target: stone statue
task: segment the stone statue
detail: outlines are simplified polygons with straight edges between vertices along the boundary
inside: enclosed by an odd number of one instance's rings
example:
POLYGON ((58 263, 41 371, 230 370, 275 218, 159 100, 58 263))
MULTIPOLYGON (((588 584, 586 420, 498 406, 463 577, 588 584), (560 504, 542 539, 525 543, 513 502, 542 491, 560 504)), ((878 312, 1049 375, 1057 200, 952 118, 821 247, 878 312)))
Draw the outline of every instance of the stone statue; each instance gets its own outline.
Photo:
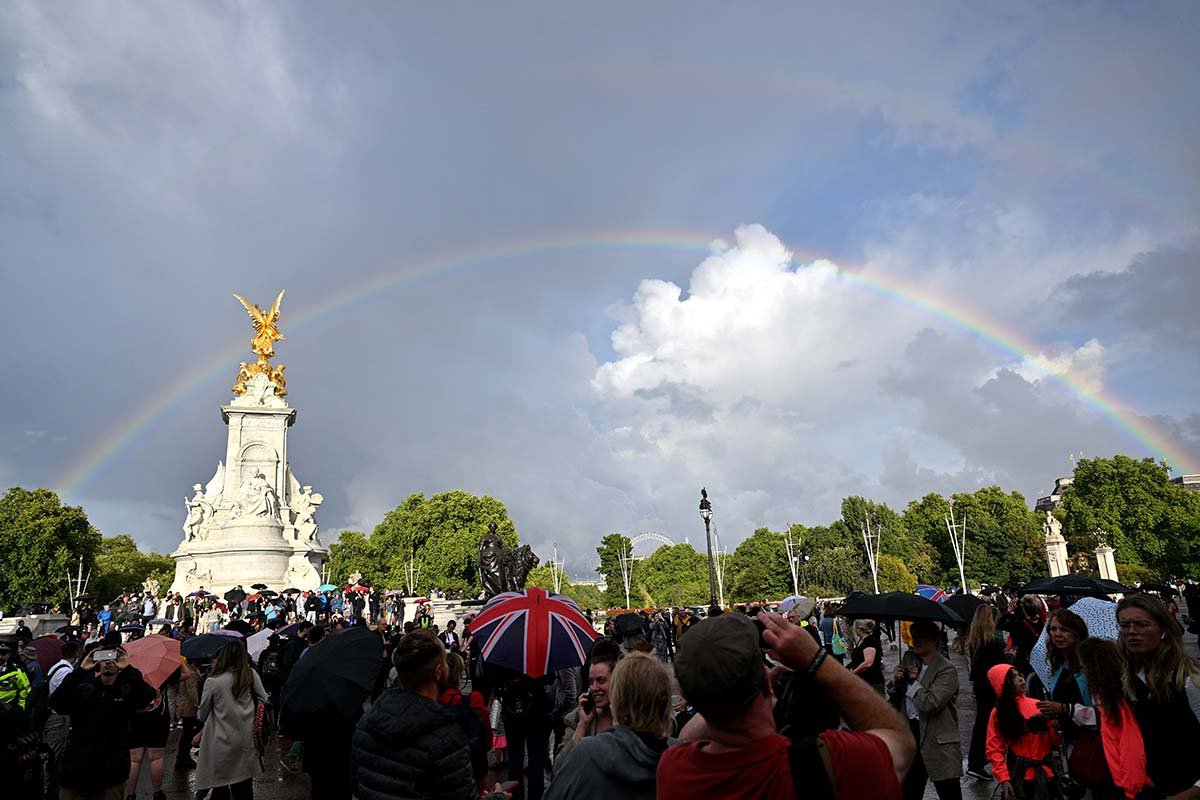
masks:
POLYGON ((515 592, 523 590, 529 572, 538 565, 539 559, 532 551, 529 545, 524 545, 514 550, 507 550, 502 557, 503 571, 506 588, 506 591, 515 592))
POLYGON ((199 534, 206 522, 212 518, 214 511, 212 504, 208 502, 205 492, 201 484, 196 484, 192 487, 196 495, 190 500, 184 497, 187 514, 183 527, 186 537, 186 541, 193 541, 199 534))
POLYGON ((503 557, 506 550, 505 546, 497 533, 497 525, 493 522, 488 524, 488 531, 481 540, 479 547, 479 570, 483 591, 486 598, 490 598, 507 590, 503 567, 503 557))
POLYGON ((143 590, 145 594, 152 598, 157 598, 161 589, 161 587, 158 581, 152 578, 150 578, 143 582, 143 590))
POLYGON ((239 492, 239 496, 234 509, 234 516, 266 517, 279 520, 279 503, 278 496, 268 482, 265 475, 261 471, 257 471, 241 485, 239 492))
POLYGON ((323 502, 323 496, 318 493, 312 493, 312 485, 304 485, 292 500, 292 509, 296 516, 294 523, 301 541, 310 542, 315 542, 318 528, 315 517, 318 508, 323 502))
POLYGON ((235 298, 241 303, 251 317, 255 333, 250 343, 252 352, 256 354, 257 359, 253 364, 241 363, 236 382, 232 389, 233 393, 239 396, 245 393, 249 382, 255 375, 262 374, 275 386, 274 392, 277 397, 282 398, 286 396, 286 382, 283 375, 285 365, 270 365, 270 360, 275 354, 272 344, 285 338, 276 325, 280 316, 280 304, 285 291, 281 290, 269 311, 265 311, 256 304, 252 304, 240 295, 234 294, 235 298))
POLYGON ((1051 538, 1055 536, 1061 536, 1062 524, 1053 515, 1050 511, 1046 511, 1046 519, 1043 525, 1044 532, 1047 538, 1051 538))

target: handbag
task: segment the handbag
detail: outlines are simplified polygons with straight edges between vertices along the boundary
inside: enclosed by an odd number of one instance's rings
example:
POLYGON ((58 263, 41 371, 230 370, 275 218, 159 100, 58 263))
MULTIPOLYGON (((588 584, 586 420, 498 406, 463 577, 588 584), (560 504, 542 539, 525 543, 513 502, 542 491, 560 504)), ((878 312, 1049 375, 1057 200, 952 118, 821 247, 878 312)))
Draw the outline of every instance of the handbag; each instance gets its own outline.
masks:
POLYGON ((1067 760, 1067 772, 1073 780, 1085 786, 1092 787, 1111 785, 1112 778, 1103 749, 1103 745, 1100 733, 1094 730, 1083 729, 1067 760))
POLYGON ((833 622, 833 633, 831 643, 831 647, 832 653, 836 656, 844 656, 847 651, 844 641, 840 633, 840 626, 836 618, 833 622))

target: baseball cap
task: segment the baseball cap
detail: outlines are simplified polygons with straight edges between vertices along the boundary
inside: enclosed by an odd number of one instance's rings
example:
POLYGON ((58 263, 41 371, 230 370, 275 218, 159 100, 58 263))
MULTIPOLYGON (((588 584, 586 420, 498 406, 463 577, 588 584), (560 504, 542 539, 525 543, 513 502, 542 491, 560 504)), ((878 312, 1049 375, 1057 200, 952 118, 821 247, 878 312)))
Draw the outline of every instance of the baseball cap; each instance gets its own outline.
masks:
POLYGON ((689 703, 707 718, 718 720, 732 718, 748 707, 764 686, 764 661, 760 650, 758 629, 748 617, 740 614, 723 614, 708 618, 691 628, 680 638, 675 663, 676 676, 681 689, 689 703))

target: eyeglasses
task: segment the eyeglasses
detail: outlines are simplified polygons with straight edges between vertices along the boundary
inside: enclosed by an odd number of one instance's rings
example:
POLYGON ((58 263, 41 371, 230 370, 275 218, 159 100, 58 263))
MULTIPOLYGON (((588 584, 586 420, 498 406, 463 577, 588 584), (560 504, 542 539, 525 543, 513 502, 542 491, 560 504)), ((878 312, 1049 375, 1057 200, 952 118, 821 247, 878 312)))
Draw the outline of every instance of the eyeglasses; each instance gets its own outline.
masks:
POLYGON ((1145 620, 1137 620, 1135 621, 1122 621, 1118 622, 1118 628, 1123 631, 1135 630, 1140 631, 1144 631, 1154 627, 1156 623, 1145 620))

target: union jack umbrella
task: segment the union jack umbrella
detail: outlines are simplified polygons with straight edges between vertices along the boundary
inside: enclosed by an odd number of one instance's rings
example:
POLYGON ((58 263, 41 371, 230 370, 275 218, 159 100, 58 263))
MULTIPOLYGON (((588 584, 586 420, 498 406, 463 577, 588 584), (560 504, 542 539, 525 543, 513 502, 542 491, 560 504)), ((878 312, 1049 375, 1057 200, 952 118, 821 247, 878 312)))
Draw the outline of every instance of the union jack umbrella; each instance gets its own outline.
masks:
POLYGON ((916 593, 925 599, 940 603, 945 602, 947 597, 942 589, 932 585, 918 584, 916 588, 916 593))
POLYGON ((481 613, 469 624, 468 629, 480 643, 482 656, 486 662, 511 669, 536 679, 557 671, 583 665, 592 644, 598 635, 572 599, 564 595, 550 594, 536 586, 520 592, 499 593, 488 602, 481 613))

